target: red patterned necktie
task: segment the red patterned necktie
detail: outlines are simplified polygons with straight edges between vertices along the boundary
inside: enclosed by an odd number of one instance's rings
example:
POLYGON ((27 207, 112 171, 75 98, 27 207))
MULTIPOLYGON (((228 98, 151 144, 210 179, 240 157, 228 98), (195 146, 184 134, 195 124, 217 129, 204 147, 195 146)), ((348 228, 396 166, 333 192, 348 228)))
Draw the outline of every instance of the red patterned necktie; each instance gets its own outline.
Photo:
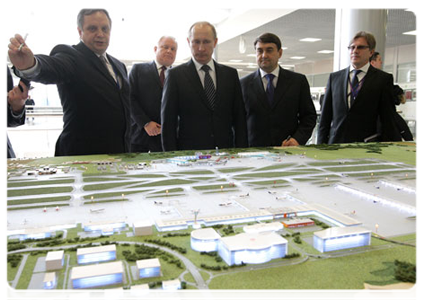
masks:
POLYGON ((163 66, 159 69, 161 69, 159 77, 160 77, 161 87, 163 87, 164 86, 165 74, 166 67, 164 66, 163 66))

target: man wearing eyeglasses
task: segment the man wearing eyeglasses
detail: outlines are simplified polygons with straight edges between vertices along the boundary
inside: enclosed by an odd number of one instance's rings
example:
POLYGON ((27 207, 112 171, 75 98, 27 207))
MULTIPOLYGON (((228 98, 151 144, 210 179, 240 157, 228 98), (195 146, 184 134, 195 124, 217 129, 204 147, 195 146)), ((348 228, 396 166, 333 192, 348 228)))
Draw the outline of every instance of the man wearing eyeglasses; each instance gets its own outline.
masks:
POLYGON ((319 126, 317 144, 323 144, 380 141, 402 141, 394 122, 393 97, 393 79, 392 75, 377 69, 370 65, 369 59, 375 50, 376 44, 374 36, 370 33, 360 31, 354 36, 349 45, 351 65, 347 68, 330 74, 323 102, 319 126))

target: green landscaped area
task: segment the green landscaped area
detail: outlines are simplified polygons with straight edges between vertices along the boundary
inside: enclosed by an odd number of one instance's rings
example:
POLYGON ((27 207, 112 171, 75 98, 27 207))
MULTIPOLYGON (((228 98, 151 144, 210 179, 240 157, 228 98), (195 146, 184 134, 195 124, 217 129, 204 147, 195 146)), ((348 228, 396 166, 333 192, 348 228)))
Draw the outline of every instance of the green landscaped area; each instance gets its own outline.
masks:
POLYGON ((8 188, 19 187, 33 186, 46 185, 65 184, 67 184, 74 183, 74 179, 60 179, 56 180, 49 180, 41 181, 43 180, 31 181, 22 181, 16 182, 18 181, 10 182, 7 184, 8 188))
MULTIPOLYGON (((415 257, 415 249, 405 246, 394 248, 390 249, 363 254, 358 254, 339 258, 323 259, 296 265, 271 268, 247 272, 240 272, 223 276, 213 279, 209 286, 210 288, 229 289, 336 289, 362 289, 365 282, 380 285, 385 285, 399 282, 389 273, 384 276, 373 274, 386 268, 385 264, 392 262, 396 259, 402 259, 405 257, 415 257)), ((409 262, 415 263, 415 259, 409 262)))
MULTIPOLYGON (((361 159, 359 158, 372 159, 381 159, 393 162, 402 162, 414 166, 416 165, 416 144, 406 142, 402 143, 387 143, 365 144, 348 144, 334 145, 335 150, 327 150, 331 149, 331 145, 322 145, 321 148, 315 145, 304 147, 291 147, 287 150, 290 154, 305 155, 308 157, 320 160, 340 160, 348 158, 361 159), (380 153, 376 153, 372 152, 372 149, 380 150, 380 153)), ((284 148, 277 148, 282 150, 284 148)))
POLYGON ((83 199, 93 199, 109 197, 115 197, 122 196, 122 194, 127 195, 140 193, 144 193, 150 191, 148 190, 140 190, 130 191, 123 190, 116 192, 100 193, 90 194, 83 197, 83 199))
POLYGON ((56 187, 36 188, 20 189, 8 190, 7 195, 9 197, 23 196, 40 195, 48 194, 61 193, 69 193, 74 189, 71 187, 66 187, 68 186, 64 187, 56 187))

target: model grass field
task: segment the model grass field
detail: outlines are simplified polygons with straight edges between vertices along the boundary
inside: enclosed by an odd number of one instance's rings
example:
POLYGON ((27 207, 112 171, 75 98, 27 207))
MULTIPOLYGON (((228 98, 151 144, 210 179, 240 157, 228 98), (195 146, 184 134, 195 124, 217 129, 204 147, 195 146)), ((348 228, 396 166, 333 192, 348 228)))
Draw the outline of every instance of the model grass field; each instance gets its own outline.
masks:
MULTIPOLYGON (((66 230, 66 237, 58 239, 55 246, 37 247, 38 241, 20 242, 27 247, 20 253, 24 257, 15 268, 8 262, 8 281, 18 289, 28 289, 37 261, 52 249, 64 249, 67 259, 63 270, 59 272, 57 289, 70 289, 69 274, 71 268, 77 266, 75 252, 67 247, 80 247, 90 243, 117 243, 117 260, 125 261, 125 283, 110 288, 149 283, 152 288, 161 286, 157 282, 178 278, 185 283, 187 289, 198 288, 196 281, 178 257, 183 256, 196 266, 209 289, 363 289, 365 283, 383 286, 401 282, 396 277, 395 260, 416 264, 415 231, 390 236, 386 239, 380 239, 382 228, 373 234, 371 245, 352 249, 321 253, 313 248, 313 232, 323 229, 316 225, 306 230, 298 229, 284 229, 281 234, 288 240, 288 253, 292 258, 275 259, 263 264, 249 264, 245 266, 228 267, 225 262, 215 256, 201 254, 190 248, 190 234, 192 228, 168 232, 160 232, 155 229, 153 236, 135 237, 130 235, 132 216, 130 207, 145 207, 156 218, 167 219, 185 217, 193 218, 191 210, 195 210, 196 205, 202 205, 199 218, 207 213, 207 209, 233 214, 243 210, 268 209, 266 205, 274 206, 276 202, 267 192, 280 195, 291 194, 303 201, 313 193, 306 189, 316 189, 329 195, 335 184, 369 186, 386 179, 408 186, 415 184, 415 167, 416 161, 415 144, 398 143, 394 144, 360 144, 342 145, 325 149, 317 146, 297 147, 286 149, 235 149, 224 150, 228 165, 206 165, 156 168, 158 161, 174 156, 193 155, 188 152, 88 156, 48 158, 22 161, 12 160, 8 162, 8 231, 31 227, 32 218, 43 217, 42 208, 51 207, 45 216, 57 216, 76 207, 79 211, 99 208, 114 211, 115 215, 126 218, 127 228, 119 233, 106 237, 93 237, 86 241, 79 237, 84 235, 80 222, 77 228, 66 230), (165 252, 159 254, 163 276, 159 278, 139 279, 133 274, 135 252, 140 246, 159 247, 165 252), (42 166, 58 167, 59 172, 53 176, 29 176, 24 173, 42 166), (270 158, 238 158, 236 152, 270 151, 270 158), (146 169, 136 171, 136 167, 139 162, 147 163, 146 169), (168 250, 168 246, 161 246, 157 244, 164 243, 186 251, 168 250), (259 198, 238 198, 249 193, 259 198), (220 203, 233 203, 226 207, 219 207, 220 203), (211 200, 206 203, 198 202, 202 198, 211 200), (53 208, 60 206, 60 211, 54 213, 53 208), (109 162, 102 167, 97 162, 109 162), (162 211, 170 211, 169 217, 162 211), (20 214, 20 225, 16 214, 20 214), (27 223, 21 223, 27 217, 27 223)), ((228 225, 219 226, 216 230, 223 236, 241 233, 245 224, 241 222, 228 229, 228 225)), ((342 199, 337 199, 333 204, 328 201, 324 205, 342 205, 342 199)), ((94 215, 88 213, 89 218, 96 219, 94 215)), ((346 204, 344 210, 352 208, 346 204)), ((98 218, 106 218, 100 214, 98 218)))

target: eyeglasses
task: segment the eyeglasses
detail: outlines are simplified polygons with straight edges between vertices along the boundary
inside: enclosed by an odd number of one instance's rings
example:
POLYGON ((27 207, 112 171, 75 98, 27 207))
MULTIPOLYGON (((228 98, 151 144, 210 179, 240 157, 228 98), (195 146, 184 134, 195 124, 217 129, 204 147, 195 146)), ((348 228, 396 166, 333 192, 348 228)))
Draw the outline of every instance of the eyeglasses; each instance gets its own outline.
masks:
POLYGON ((355 50, 355 49, 359 50, 363 50, 367 48, 371 48, 368 46, 360 45, 358 46, 350 46, 349 45, 348 50, 352 51, 350 50, 355 50))

